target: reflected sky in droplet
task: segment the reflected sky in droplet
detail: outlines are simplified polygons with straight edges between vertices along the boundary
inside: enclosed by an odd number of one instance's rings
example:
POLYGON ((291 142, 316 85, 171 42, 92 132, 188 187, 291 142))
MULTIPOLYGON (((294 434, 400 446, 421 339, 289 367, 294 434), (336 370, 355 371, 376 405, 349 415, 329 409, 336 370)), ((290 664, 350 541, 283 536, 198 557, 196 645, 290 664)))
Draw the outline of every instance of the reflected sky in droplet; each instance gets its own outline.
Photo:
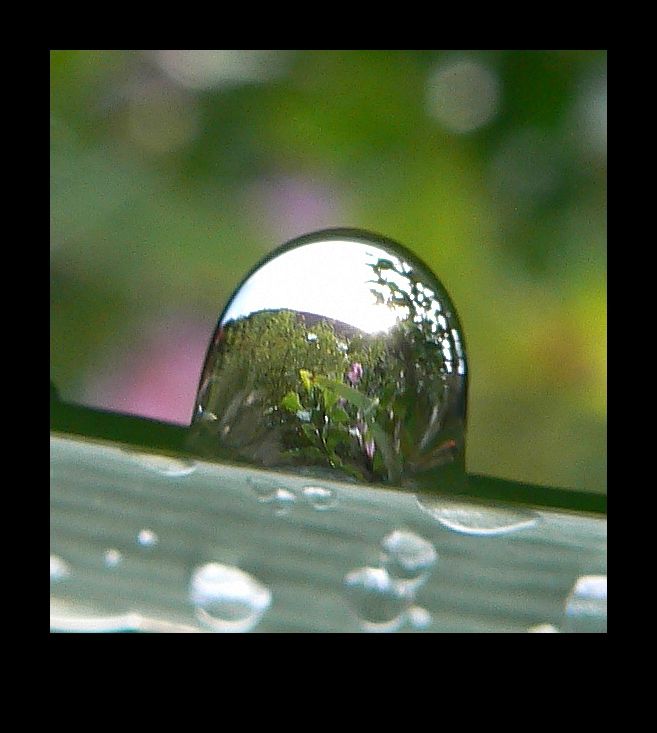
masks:
POLYGON ((300 247, 279 255, 253 274, 242 286, 230 304, 223 318, 224 322, 265 310, 287 309, 322 315, 353 326, 367 333, 386 331, 396 322, 397 318, 407 314, 407 309, 392 309, 385 306, 376 307, 375 297, 363 284, 373 279, 372 267, 379 258, 390 259, 390 253, 370 245, 363 249, 363 257, 354 258, 354 242, 335 240, 315 243, 310 247, 300 247), (322 283, 329 283, 331 287, 325 288, 322 283))

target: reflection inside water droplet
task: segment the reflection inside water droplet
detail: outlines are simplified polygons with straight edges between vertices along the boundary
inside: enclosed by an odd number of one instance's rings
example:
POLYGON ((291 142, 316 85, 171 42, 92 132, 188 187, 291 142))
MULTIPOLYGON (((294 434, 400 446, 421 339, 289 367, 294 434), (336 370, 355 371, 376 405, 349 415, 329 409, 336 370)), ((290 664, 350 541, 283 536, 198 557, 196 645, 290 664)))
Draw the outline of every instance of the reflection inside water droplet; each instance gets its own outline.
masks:
POLYGON ((203 368, 190 434, 190 450, 207 457, 245 461, 258 466, 287 468, 312 475, 310 468, 340 478, 404 485, 418 481, 435 489, 437 481, 460 483, 464 474, 464 443, 467 373, 462 331, 454 308, 442 285, 426 266, 400 245, 372 234, 351 230, 329 230, 295 240, 268 257, 245 279, 222 314, 203 368))
POLYGON ((506 534, 534 526, 540 517, 529 510, 503 507, 494 507, 461 501, 457 499, 427 497, 423 496, 418 498, 418 505, 432 516, 441 524, 450 530, 464 534, 479 536, 492 536, 506 534))
POLYGON ((207 627, 219 632, 247 632, 254 628, 270 605, 272 598, 270 590, 249 574, 237 568, 216 563, 208 563, 196 569, 192 575, 189 587, 189 598, 194 607, 197 618, 207 627))

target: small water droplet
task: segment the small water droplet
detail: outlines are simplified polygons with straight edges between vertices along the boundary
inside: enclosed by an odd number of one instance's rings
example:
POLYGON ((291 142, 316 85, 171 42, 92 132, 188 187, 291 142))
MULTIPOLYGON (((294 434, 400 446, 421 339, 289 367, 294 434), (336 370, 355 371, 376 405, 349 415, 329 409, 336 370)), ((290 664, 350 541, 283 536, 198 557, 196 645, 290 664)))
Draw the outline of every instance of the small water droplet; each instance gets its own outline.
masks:
POLYGON ((70 577, 71 573, 70 566, 61 557, 54 555, 50 555, 50 582, 60 582, 70 577))
POLYGON ((433 618, 429 611, 424 608, 417 606, 411 606, 407 611, 407 617, 410 624, 413 628, 420 630, 426 630, 433 624, 433 618))
POLYGON ((109 568, 115 568, 122 562, 123 558, 121 552, 116 549, 112 548, 106 551, 104 555, 104 564, 109 568))
POLYGON ((159 541, 159 539, 155 532, 149 529, 143 528, 145 529, 140 530, 137 536, 137 540, 140 545, 144 547, 152 547, 156 545, 159 541))
POLYGON ((163 455, 153 455, 131 451, 127 451, 135 462, 141 466, 149 470, 168 477, 180 477, 189 475, 195 471, 197 466, 196 462, 190 459, 175 458, 163 455))
POLYGON ((317 511, 324 511, 329 509, 335 504, 335 492, 331 489, 319 486, 305 486, 302 491, 302 495, 317 511))
POLYGON ((364 630, 375 632, 390 632, 395 631, 403 625, 405 618, 405 612, 408 605, 408 599, 402 588, 395 584, 385 568, 363 567, 348 573, 344 579, 347 600, 357 615, 364 630))
POLYGON ((261 503, 268 503, 274 500, 277 491, 279 487, 276 483, 268 480, 249 477, 247 479, 247 483, 255 493, 257 501, 261 503))
POLYGON ((457 499, 426 497, 418 498, 418 505, 444 526, 450 530, 464 534, 479 536, 490 536, 501 535, 532 527, 537 523, 539 516, 528 510, 500 507, 491 507, 473 503, 462 502, 457 499))
POLYGON ((189 435, 189 449, 205 457, 243 461, 261 467, 280 468, 311 476, 310 470, 331 471, 333 478, 431 488, 463 482, 467 377, 463 332, 448 294, 433 273, 406 248, 367 231, 325 230, 292 241, 261 262, 238 287, 220 318, 205 360, 189 435))
POLYGON ((565 621, 563 625, 563 631, 567 633, 607 633, 607 575, 584 575, 577 579, 565 602, 565 621))
POLYGON ((396 530, 383 539, 381 545, 384 552, 383 561, 388 573, 395 583, 407 591, 414 591, 426 582, 430 571, 438 558, 434 545, 429 541, 412 532, 401 530, 396 530))
POLYGON ((194 570, 189 587, 189 598, 194 607, 197 618, 207 627, 219 632, 247 632, 254 628, 271 604, 272 596, 270 590, 248 573, 235 567, 214 563, 208 563, 194 570))
POLYGON ((272 505, 275 515, 282 515, 288 513, 293 505, 297 502, 297 496, 291 491, 282 487, 278 484, 266 479, 255 479, 248 477, 247 482, 253 490, 259 503, 272 505))
POLYGON ((286 489, 278 488, 275 493, 273 501, 274 503, 274 511, 277 516, 280 516, 288 513, 297 500, 296 494, 286 489))

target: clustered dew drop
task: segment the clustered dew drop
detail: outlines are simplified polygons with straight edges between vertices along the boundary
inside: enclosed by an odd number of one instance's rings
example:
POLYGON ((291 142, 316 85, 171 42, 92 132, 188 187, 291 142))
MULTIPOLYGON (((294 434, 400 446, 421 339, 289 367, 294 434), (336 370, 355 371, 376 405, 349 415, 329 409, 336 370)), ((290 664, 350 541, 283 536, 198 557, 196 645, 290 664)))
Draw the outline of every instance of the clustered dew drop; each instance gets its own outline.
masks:
POLYGON ((431 542, 412 532, 405 530, 395 530, 381 541, 381 562, 379 566, 358 568, 348 573, 344 578, 344 589, 347 602, 359 620, 362 629, 370 632, 389 633, 399 630, 406 623, 418 630, 429 630, 434 620, 429 612, 415 603, 416 594, 428 578, 439 557, 431 542))

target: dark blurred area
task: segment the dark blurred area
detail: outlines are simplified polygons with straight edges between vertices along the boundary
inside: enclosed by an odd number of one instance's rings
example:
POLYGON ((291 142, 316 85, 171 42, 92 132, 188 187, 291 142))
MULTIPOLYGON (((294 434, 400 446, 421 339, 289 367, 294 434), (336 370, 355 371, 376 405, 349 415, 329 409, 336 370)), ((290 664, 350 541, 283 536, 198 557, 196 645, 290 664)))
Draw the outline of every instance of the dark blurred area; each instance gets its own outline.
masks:
POLYGON ((467 338, 471 382, 466 465, 471 472, 542 484, 606 493, 606 240, 607 104, 605 51, 51 51, 51 376, 63 400, 188 425, 202 362, 217 319, 233 289, 261 257, 290 238, 325 227, 363 227, 408 246, 431 266, 455 300, 467 338))

